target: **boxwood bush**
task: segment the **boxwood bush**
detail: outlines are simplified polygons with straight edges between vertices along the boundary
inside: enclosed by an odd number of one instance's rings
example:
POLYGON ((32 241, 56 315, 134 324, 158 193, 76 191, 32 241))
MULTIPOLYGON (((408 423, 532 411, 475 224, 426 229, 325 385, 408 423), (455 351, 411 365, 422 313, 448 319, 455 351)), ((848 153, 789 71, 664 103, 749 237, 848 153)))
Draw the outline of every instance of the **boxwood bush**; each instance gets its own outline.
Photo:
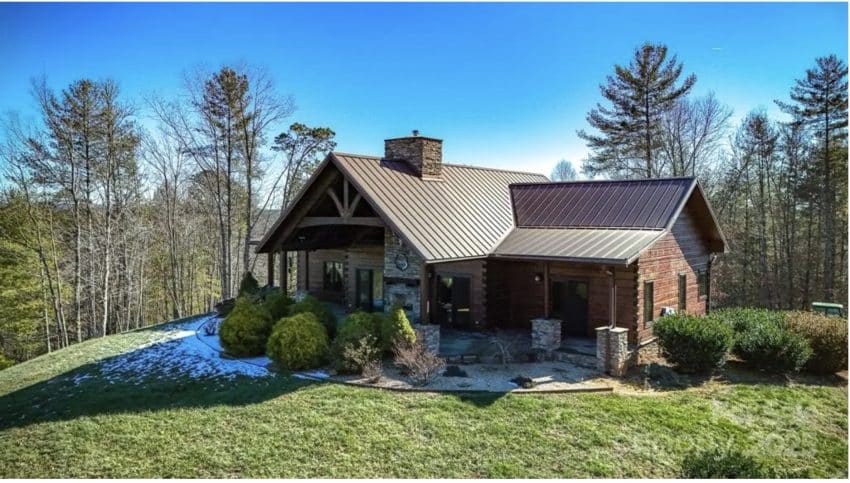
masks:
POLYGON ((383 318, 381 328, 381 334, 380 338, 384 351, 392 351, 397 344, 403 343, 414 344, 416 341, 416 334, 406 315, 404 310, 400 304, 394 303, 391 307, 389 312, 383 318))
POLYGON ((713 318, 684 315, 671 315, 663 317, 656 321, 654 328, 654 332, 657 337, 665 358, 674 365, 676 369, 682 372, 705 372, 721 367, 725 362, 733 342, 733 332, 730 327, 713 318))
POLYGON ((798 312, 789 312, 786 317, 786 323, 790 331, 806 339, 812 350, 811 356, 804 366, 805 370, 816 373, 825 374, 831 374, 848 368, 848 320, 840 317, 831 317, 817 313, 800 311, 798 312))
POLYGON ((306 296, 301 301, 297 302, 290 307, 289 314, 294 315, 307 312, 312 313, 316 318, 325 328, 328 339, 332 339, 336 336, 337 324, 336 317, 329 307, 312 296, 306 296))
POLYGON ((276 321, 288 315, 290 308, 294 302, 291 298, 282 293, 278 288, 265 294, 264 299, 262 303, 264 308, 268 311, 271 317, 271 320, 276 321))
POLYGON ((356 312, 349 315, 340 327, 331 347, 333 362, 336 370, 342 373, 358 373, 362 371, 362 361, 346 357, 346 349, 355 346, 361 346, 365 340, 375 345, 377 350, 381 350, 380 338, 383 319, 382 314, 360 312, 356 312))
POLYGON ((237 298, 234 308, 220 325, 219 332, 220 340, 222 345, 227 352, 236 356, 254 356, 263 354, 265 350, 267 341, 272 328, 271 317, 267 310, 263 307, 255 304, 253 300, 246 296, 242 296, 237 298))
POLYGON ((787 312, 750 308, 736 308, 717 311, 710 316, 733 328, 735 334, 733 352, 748 364, 758 369, 780 373, 799 370, 811 355, 811 349, 805 338, 790 330, 787 325, 787 312))
POLYGON ((799 371, 810 357, 812 352, 806 339, 787 328, 784 323, 762 322, 749 327, 741 333, 736 335, 735 348, 735 353, 746 362, 756 368, 770 372, 783 373, 793 371, 799 371))
POLYGON ((268 356, 282 367, 291 370, 301 370, 319 367, 325 359, 328 351, 328 339, 325 328, 312 312, 303 312, 282 319, 276 323, 267 344, 266 352, 268 356))

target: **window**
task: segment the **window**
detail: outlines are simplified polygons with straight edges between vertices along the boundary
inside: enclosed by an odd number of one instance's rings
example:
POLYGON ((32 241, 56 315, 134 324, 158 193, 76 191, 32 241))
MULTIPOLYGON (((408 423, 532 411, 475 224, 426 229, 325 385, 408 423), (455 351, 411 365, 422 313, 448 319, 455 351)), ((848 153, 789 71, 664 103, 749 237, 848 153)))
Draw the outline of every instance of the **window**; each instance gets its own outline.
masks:
POLYGON ((687 307, 687 274, 680 274, 678 280, 678 312, 684 312, 687 307))
POLYGON ((698 293, 700 297, 706 296, 707 292, 708 274, 706 269, 701 269, 698 273, 698 293))
POLYGON ((323 282, 323 289, 329 291, 342 291, 343 287, 343 263, 334 261, 324 261, 323 282))
POLYGON ((644 282, 644 325, 648 327, 654 319, 654 282, 650 281, 644 282))

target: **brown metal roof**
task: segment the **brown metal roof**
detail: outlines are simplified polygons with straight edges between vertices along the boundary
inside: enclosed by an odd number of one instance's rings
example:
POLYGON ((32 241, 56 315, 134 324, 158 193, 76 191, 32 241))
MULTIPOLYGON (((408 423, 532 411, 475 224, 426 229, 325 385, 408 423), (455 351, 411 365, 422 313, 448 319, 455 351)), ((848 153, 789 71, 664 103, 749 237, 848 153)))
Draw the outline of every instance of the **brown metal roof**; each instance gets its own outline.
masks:
POLYGON ((668 228, 678 214, 696 184, 695 178, 666 178, 662 179, 588 181, 536 184, 522 184, 511 186, 516 226, 521 227, 574 227, 652 229, 668 228))
POLYGON ((356 188, 385 219, 387 223, 405 239, 428 261, 483 257, 489 255, 498 242, 504 238, 513 226, 511 202, 508 186, 515 183, 546 182, 546 177, 536 174, 448 164, 443 163, 441 180, 422 180, 409 165, 402 161, 389 161, 374 157, 334 153, 332 157, 335 163, 356 188))
POLYGON ((556 259, 566 261, 628 265, 637 259, 641 252, 667 233, 665 230, 607 229, 557 228, 515 228, 493 252, 493 256, 508 258, 535 258, 556 259))

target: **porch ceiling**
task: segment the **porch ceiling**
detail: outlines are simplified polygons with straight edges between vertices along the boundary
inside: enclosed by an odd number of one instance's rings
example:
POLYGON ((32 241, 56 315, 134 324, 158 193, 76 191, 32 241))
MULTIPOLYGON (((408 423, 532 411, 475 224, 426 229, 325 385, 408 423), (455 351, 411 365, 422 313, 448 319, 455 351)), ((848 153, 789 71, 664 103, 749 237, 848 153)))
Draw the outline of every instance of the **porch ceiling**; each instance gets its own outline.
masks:
POLYGON ((281 250, 294 251, 343 248, 356 244, 361 245, 383 245, 384 239, 384 231, 383 227, 362 226, 354 225, 339 226, 333 225, 320 225, 300 228, 296 229, 281 245, 281 250))

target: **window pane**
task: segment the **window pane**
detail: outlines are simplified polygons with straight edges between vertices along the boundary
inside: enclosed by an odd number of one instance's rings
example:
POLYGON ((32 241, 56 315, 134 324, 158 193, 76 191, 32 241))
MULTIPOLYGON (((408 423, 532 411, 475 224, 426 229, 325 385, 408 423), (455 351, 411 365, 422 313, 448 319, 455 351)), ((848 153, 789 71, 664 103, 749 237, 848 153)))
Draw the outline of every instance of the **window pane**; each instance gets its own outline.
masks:
POLYGON ((654 320, 654 286, 653 282, 645 282, 644 287, 644 321, 645 325, 654 320))
POLYGON ((678 293, 679 299, 678 309, 681 313, 686 310, 687 300, 687 274, 680 274, 679 277, 679 295, 678 293))

